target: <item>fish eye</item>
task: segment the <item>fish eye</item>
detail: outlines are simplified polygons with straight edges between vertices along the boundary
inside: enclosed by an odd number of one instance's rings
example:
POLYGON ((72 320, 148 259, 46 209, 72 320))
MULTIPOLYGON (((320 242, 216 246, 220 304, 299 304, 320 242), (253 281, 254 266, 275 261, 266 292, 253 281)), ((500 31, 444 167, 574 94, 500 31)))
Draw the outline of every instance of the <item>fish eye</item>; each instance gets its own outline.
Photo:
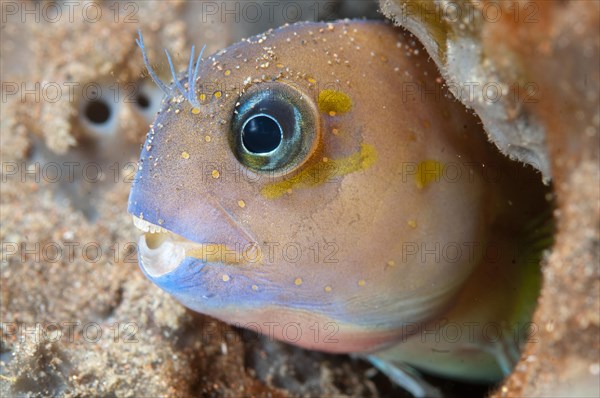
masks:
POLYGON ((303 163, 309 156, 317 140, 317 112, 312 100, 294 88, 284 83, 276 83, 272 82, 259 84, 250 88, 239 100, 231 122, 230 143, 236 157, 243 165, 256 171, 266 171, 287 172, 291 171, 303 163))

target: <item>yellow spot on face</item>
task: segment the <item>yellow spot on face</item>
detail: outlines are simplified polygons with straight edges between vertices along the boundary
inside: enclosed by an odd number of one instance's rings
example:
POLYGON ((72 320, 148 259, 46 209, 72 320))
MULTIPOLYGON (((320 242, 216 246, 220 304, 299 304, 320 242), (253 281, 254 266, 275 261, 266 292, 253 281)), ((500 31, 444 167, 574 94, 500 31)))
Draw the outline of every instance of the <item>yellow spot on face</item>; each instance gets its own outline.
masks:
POLYGON ((209 142, 211 141, 211 137, 207 135, 207 136, 204 137, 205 141, 205 142, 209 142))
POLYGON ((312 78, 313 77, 308 77, 307 80, 309 83, 314 84, 317 82, 316 79, 312 78))
POLYGON ((185 151, 181 153, 181 157, 184 159, 189 159, 190 156, 188 152, 185 151))
POLYGON ((294 283, 296 286, 300 286, 303 282, 301 278, 296 278, 294 282, 294 283))
POLYGON ((244 201, 242 200, 240 200, 237 202, 239 207, 242 208, 244 208, 246 205, 244 201))
POLYGON ((206 94, 202 93, 201 95, 200 93, 199 99, 200 97, 200 101, 205 101, 206 99, 206 94))
POLYGON ((282 69, 284 68, 284 64, 280 63, 277 63, 276 66, 277 68, 282 69))
POLYGON ((359 280, 358 283, 359 286, 364 286, 366 285, 366 281, 364 280, 359 280))
POLYGON ((419 163, 417 167, 417 172, 415 176, 417 188, 421 189, 425 187, 432 182, 438 182, 442 174, 443 170, 443 166, 440 162, 433 160, 426 160, 419 163))
POLYGON ((207 243, 209 244, 200 244, 192 248, 185 250, 185 256, 191 257, 202 260, 203 262, 216 263, 214 262, 229 264, 237 264, 246 259, 239 255, 234 248, 221 244, 207 243))
POLYGON ((200 109, 194 107, 194 109, 193 107, 191 111, 192 113, 192 114, 196 115, 200 113, 200 109))
POLYGON ((256 285, 252 285, 252 287, 251 287, 253 291, 258 291, 258 286, 256 285))
POLYGON ((342 114, 349 111, 352 107, 352 101, 349 96, 344 93, 340 91, 332 90, 324 90, 319 93, 318 104, 319 110, 323 113, 331 115, 332 112, 335 112, 332 116, 336 114, 342 114))
POLYGON ((222 94, 222 92, 221 91, 217 91, 214 93, 214 97, 218 99, 221 98, 222 94))
POLYGON ((395 266, 396 265, 395 261, 391 260, 387 262, 387 265, 391 267, 395 266))
POLYGON ((222 277, 222 279, 224 282, 228 282, 230 279, 231 278, 227 275, 225 273, 222 277))
POLYGON ((332 291, 332 287, 328 285, 329 286, 325 286, 324 289, 325 292, 330 292, 332 291))
POLYGON ((329 116, 333 117, 336 116, 336 112, 334 111, 330 111, 329 114, 329 116))
POLYGON ((417 223, 416 220, 408 220, 407 224, 412 228, 416 228, 417 227, 417 223))
POLYGON ((322 161, 326 163, 330 160, 326 157, 323 157, 322 161))
POLYGON ((332 129, 332 134, 337 135, 339 135, 339 129, 335 128, 332 129))
POLYGON ((211 174, 213 178, 217 179, 218 177, 219 179, 220 174, 218 170, 213 170, 211 174))
POLYGON ((327 166, 320 162, 312 164, 304 169, 296 175, 281 181, 268 184, 262 188, 261 192, 263 196, 269 199, 279 198, 286 193, 291 193, 292 188, 304 188, 317 186, 335 177, 346 175, 356 171, 367 169, 375 163, 377 156, 376 150, 373 146, 366 144, 362 144, 360 151, 347 157, 338 159, 328 159, 327 166))
POLYGON ((224 74, 225 76, 229 76, 231 74, 231 70, 227 69, 229 70, 225 70, 224 74))

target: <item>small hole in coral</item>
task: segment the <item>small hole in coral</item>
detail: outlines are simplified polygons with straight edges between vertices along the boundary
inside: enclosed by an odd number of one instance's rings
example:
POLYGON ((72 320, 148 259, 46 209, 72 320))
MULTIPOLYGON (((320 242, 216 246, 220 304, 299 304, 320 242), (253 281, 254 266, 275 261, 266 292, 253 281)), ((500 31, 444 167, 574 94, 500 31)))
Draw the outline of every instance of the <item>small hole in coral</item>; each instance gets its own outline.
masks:
POLYGON ((140 108, 145 109, 149 108, 150 106, 150 100, 146 94, 142 93, 140 93, 137 98, 137 103, 140 108))
POLYGON ((88 103, 85 109, 85 115, 88 119, 90 121, 95 124, 102 124, 108 121, 110 117, 110 108, 106 103, 102 101, 96 100, 88 103))

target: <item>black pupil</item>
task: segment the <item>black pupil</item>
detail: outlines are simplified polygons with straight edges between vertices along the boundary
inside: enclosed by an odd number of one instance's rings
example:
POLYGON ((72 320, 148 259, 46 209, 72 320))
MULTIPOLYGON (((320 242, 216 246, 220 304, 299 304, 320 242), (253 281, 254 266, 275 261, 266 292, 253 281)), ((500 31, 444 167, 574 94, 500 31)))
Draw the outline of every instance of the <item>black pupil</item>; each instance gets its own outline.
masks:
POLYGON ((87 104, 85 111, 86 117, 93 123, 98 124, 102 124, 106 122, 110 117, 110 110, 107 104, 102 101, 96 100, 87 104))
POLYGON ((279 124, 269 117, 262 115, 256 115, 244 125, 242 137, 243 144, 247 150, 253 153, 268 153, 275 149, 281 144, 282 132, 279 124))

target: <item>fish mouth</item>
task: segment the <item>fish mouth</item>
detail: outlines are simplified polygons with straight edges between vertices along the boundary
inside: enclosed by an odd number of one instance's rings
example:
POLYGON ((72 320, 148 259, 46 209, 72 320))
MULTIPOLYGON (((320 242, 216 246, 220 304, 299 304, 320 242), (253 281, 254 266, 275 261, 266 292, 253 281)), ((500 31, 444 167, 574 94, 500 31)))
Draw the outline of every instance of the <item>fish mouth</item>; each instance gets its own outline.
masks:
POLYGON ((254 243, 250 244, 245 247, 232 247, 216 242, 196 242, 185 238, 167 229, 132 215, 134 225, 143 233, 138 240, 138 253, 140 265, 149 276, 156 278, 169 273, 176 269, 188 256, 205 263, 217 263, 231 265, 238 265, 247 263, 250 258, 256 260, 258 246, 254 243))

